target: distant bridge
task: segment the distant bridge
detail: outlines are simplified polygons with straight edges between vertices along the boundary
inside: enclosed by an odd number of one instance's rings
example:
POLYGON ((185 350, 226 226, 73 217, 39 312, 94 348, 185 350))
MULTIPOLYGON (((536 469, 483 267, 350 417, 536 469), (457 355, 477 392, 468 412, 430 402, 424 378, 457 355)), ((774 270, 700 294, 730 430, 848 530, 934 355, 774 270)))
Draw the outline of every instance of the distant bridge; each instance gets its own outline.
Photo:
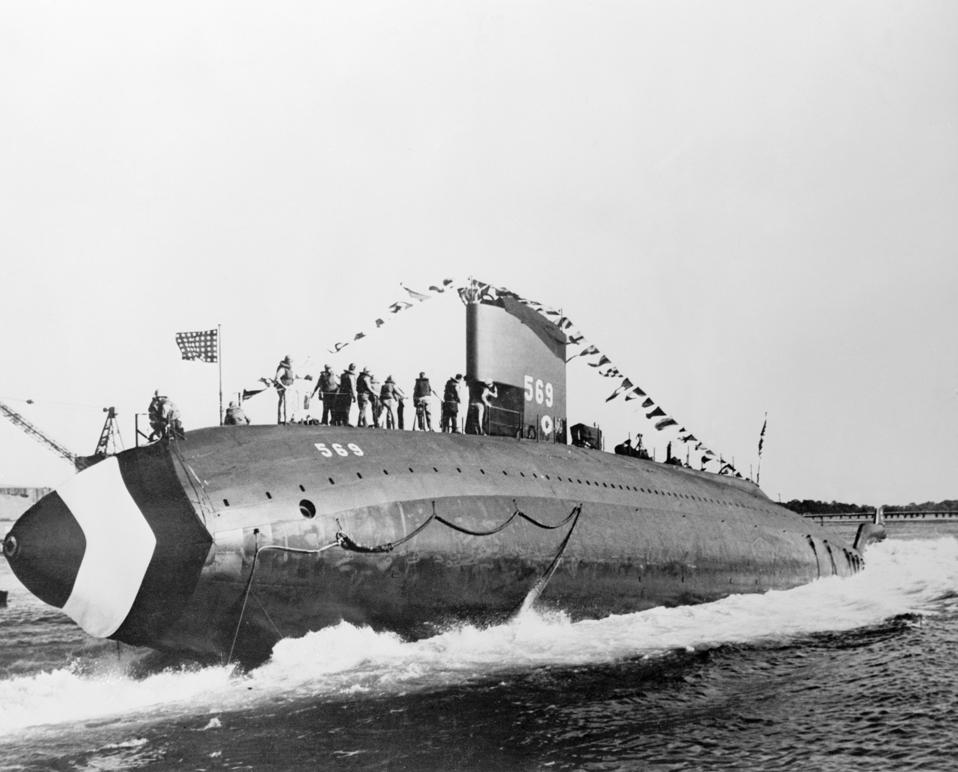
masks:
MULTIPOLYGON (((958 511, 946 510, 886 511, 884 517, 886 522, 953 522, 958 521, 958 511)), ((803 517, 823 524, 829 524, 863 522, 872 520, 875 512, 842 512, 840 513, 804 513, 803 517)))

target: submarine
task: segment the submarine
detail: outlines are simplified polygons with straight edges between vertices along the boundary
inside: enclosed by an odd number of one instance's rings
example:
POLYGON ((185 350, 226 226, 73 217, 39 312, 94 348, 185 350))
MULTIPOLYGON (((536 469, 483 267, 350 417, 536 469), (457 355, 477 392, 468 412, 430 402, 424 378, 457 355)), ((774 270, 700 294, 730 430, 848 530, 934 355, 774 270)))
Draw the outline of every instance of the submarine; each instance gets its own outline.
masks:
POLYGON ((565 405, 566 334, 557 325, 506 292, 492 298, 466 295, 466 375, 471 384, 493 381, 499 397, 475 432, 463 434, 299 424, 208 427, 121 452, 88 467, 26 510, 3 540, 3 553, 16 576, 37 598, 61 610, 91 635, 158 650, 254 665, 267 659, 275 642, 345 621, 414 638, 431 636, 454 624, 498 624, 528 606, 561 610, 574 620, 713 601, 732 594, 791 588, 827 576, 849 576, 862 569, 865 544, 883 537, 880 523, 861 529, 853 546, 835 539, 820 526, 778 505, 749 480, 610 453, 567 440, 565 405))

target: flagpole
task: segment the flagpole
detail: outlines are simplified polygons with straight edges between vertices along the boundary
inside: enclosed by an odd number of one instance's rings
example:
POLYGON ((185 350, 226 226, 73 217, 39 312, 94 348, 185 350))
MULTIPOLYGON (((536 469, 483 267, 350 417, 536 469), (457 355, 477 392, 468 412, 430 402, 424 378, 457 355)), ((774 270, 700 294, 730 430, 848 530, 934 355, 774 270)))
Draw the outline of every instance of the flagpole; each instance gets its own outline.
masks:
POLYGON ((222 342, 221 325, 218 323, 217 332, 217 339, 218 353, 217 357, 219 374, 219 425, 223 426, 223 397, 222 374, 222 342))
POLYGON ((756 470, 756 485, 760 485, 760 475, 762 452, 763 448, 764 436, 767 424, 767 410, 764 416, 762 430, 761 428, 758 450, 758 458, 756 470))

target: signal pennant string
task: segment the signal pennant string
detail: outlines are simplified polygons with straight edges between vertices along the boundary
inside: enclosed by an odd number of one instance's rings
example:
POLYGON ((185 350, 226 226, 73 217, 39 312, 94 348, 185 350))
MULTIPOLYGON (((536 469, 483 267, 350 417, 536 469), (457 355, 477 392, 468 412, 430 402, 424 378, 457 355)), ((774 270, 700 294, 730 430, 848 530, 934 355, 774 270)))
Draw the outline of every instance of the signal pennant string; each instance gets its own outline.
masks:
MULTIPOLYGON (((448 291, 455 291, 463 302, 474 301, 497 301, 500 295, 507 295, 541 315, 565 332, 567 345, 581 347, 578 352, 566 358, 566 364, 580 357, 593 360, 585 363, 602 377, 620 379, 619 384, 604 401, 610 402, 622 397, 625 403, 644 398, 639 406, 643 411, 647 420, 660 419, 653 423, 654 430, 661 431, 678 427, 677 440, 684 443, 695 443, 693 449, 701 453, 703 469, 707 463, 719 462, 720 472, 742 477, 734 467, 700 441, 652 399, 643 388, 634 384, 615 364, 610 357, 589 341, 562 310, 548 306, 539 301, 525 298, 511 290, 470 277, 464 284, 451 278, 443 279, 440 283, 432 285, 424 292, 400 283, 408 299, 400 299, 387 306, 388 313, 372 322, 377 330, 387 324, 389 317, 401 313, 448 291)), ((368 336, 366 330, 360 330, 350 338, 336 343, 328 351, 334 355, 351 344, 368 336)))

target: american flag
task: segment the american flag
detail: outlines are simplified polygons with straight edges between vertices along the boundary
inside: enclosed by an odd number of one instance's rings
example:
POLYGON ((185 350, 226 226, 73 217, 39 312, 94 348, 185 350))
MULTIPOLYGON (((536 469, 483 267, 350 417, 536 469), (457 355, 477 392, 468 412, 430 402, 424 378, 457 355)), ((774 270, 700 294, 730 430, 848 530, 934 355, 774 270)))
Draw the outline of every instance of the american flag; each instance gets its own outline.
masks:
POLYGON ((176 333, 176 342, 184 360, 198 360, 213 363, 218 361, 217 343, 218 329, 209 330, 189 331, 176 333))

